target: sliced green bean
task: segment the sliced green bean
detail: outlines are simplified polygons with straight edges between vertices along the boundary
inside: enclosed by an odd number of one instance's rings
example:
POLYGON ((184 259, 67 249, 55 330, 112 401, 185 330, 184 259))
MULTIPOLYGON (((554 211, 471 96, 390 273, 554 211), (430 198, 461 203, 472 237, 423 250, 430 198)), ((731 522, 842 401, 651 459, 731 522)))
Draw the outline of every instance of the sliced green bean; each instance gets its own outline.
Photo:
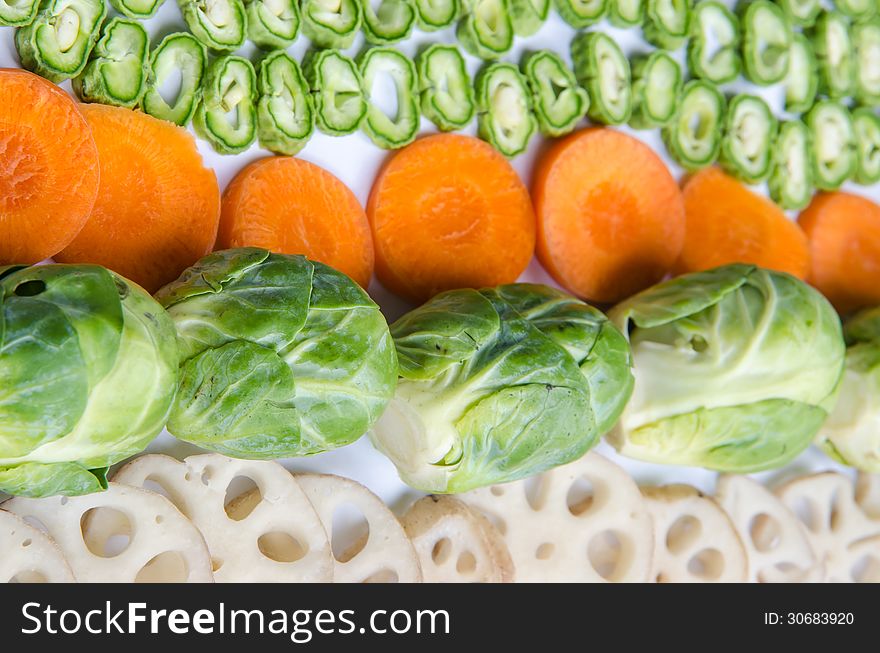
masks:
POLYGON ((437 43, 420 52, 416 60, 418 71, 422 113, 442 131, 450 131, 463 128, 472 121, 475 111, 475 100, 473 86, 462 55, 456 46, 437 43))
POLYGON ((468 4, 468 12, 458 24, 457 36, 464 49, 473 55, 488 60, 494 60, 511 49, 514 35, 510 14, 508 0, 471 0, 468 4))
POLYGON ((303 70, 314 100, 316 124, 321 131, 330 135, 339 136, 353 133, 359 129, 367 112, 367 104, 363 88, 363 82, 358 67, 354 61, 337 50, 319 50, 309 52, 303 63, 303 70))
POLYGON ((258 80, 259 98, 257 110, 257 132, 260 145, 273 152, 290 156, 297 154, 306 144, 314 132, 315 122, 315 112, 310 91, 299 64, 284 51, 274 51, 260 62, 258 80))
POLYGON ((536 129, 536 121, 533 114, 527 82, 516 66, 506 63, 492 63, 482 69, 476 79, 476 95, 478 114, 478 132, 481 138, 492 144, 498 151, 508 157, 513 157, 523 152, 536 129))
POLYGON ((405 146, 414 140, 420 125, 417 72, 413 61, 394 48, 388 47, 374 47, 368 49, 359 59, 359 68, 363 81, 364 92, 368 107, 362 126, 364 131, 376 145, 385 149, 395 149, 405 146), (395 107, 388 111, 380 105, 383 99, 381 92, 376 98, 372 92, 377 82, 382 77, 389 78, 394 87, 395 107))
POLYGON ((544 23, 548 17, 551 4, 551 0, 509 0, 509 4, 512 24, 515 34, 522 36, 528 36, 537 32, 544 23))
POLYGON ((817 60, 819 72, 819 91, 834 99, 842 98, 851 94, 854 89, 854 52, 850 29, 850 21, 841 12, 822 12, 817 20, 812 38, 813 49, 817 60))
POLYGON ((110 5, 120 13, 125 16, 134 19, 143 20, 152 17, 164 3, 164 0, 109 0, 110 5))
POLYGON ((632 63, 632 77, 633 112, 629 122, 631 127, 638 129, 648 129, 666 126, 674 119, 683 83, 681 67, 669 54, 661 50, 656 50, 649 55, 634 57, 632 63))
POLYGON ((835 6, 838 11, 856 21, 863 21, 871 19, 877 12, 877 5, 876 0, 835 0, 835 6))
POLYGON ((814 149, 814 176, 816 186, 823 190, 835 190, 856 173, 858 155, 852 118, 849 112, 843 104, 832 100, 819 100, 807 114, 806 123, 810 130, 814 149))
POLYGON ((800 33, 796 33, 793 38, 789 56, 789 66, 783 83, 785 88, 785 107, 787 111, 795 113, 805 113, 810 109, 817 99, 818 83, 818 66, 812 46, 808 38, 800 33))
POLYGON ((192 118, 202 94, 202 84, 207 64, 207 51, 204 45, 189 33, 174 33, 165 37, 153 51, 150 58, 150 71, 144 96, 141 104, 144 111, 153 116, 182 126, 187 124, 192 118), (180 77, 180 88, 171 104, 162 96, 161 89, 178 73, 180 77))
POLYGON ((524 59, 522 68, 531 90, 532 104, 540 132, 548 136, 560 136, 571 132, 575 126, 585 115, 590 103, 588 94, 578 83, 575 76, 558 55, 549 50, 541 50, 530 54, 524 59))
POLYGON ((682 46, 689 35, 692 9, 692 0, 646 0, 645 17, 643 28, 645 38, 650 42, 658 47, 670 50, 676 49, 682 46))
POLYGON ((688 45, 688 60, 690 71, 696 76, 718 84, 730 82, 738 77, 741 67, 739 24, 738 18, 722 3, 716 0, 707 0, 697 4, 693 11, 691 23, 691 38, 688 45))
POLYGON ((247 30, 248 38, 256 45, 264 50, 285 49, 294 43, 298 35, 301 21, 298 0, 245 0, 247 19, 247 30))
POLYGON ((245 8, 242 0, 177 0, 185 22, 191 33, 212 51, 225 52, 236 50, 244 44, 247 36, 247 17, 245 8))
POLYGON ((0 0, 0 26, 9 26, 20 27, 28 25, 33 21, 37 13, 39 5, 39 0, 0 0))
POLYGON ((138 105, 144 95, 149 69, 149 38, 141 24, 132 20, 116 17, 104 24, 101 36, 91 54, 89 61, 81 74, 73 80, 73 88, 79 98, 85 102, 97 102, 110 105, 132 108, 138 105))
POLYGON ((579 33, 571 42, 571 53, 575 74, 580 84, 586 88, 590 97, 589 115, 594 121, 612 125, 624 124, 629 120, 632 110, 631 72, 629 62, 615 41, 604 32, 579 33))
POLYGON ((813 146, 809 129, 804 123, 798 120, 784 122, 780 125, 773 149, 773 167, 768 182, 769 191, 773 200, 785 210, 801 210, 809 204, 814 191, 813 168, 813 146))
POLYGON ((723 121, 725 110, 725 100, 715 85, 705 80, 690 80, 683 88, 678 111, 674 120, 662 130, 663 139, 670 156, 687 170, 692 171, 706 167, 716 161, 719 154, 723 121))
POLYGON ((372 0, 359 0, 361 4, 361 11, 363 19, 363 28, 366 40, 370 43, 380 45, 390 44, 403 40, 409 36, 416 21, 416 11, 411 0, 378 0, 378 6, 374 10, 372 0))
POLYGON ((302 0, 300 7, 303 33, 317 48, 337 48, 344 49, 350 47, 361 28, 362 20, 361 6, 359 0, 302 0))
POLYGON ((22 67, 56 83, 79 75, 85 66, 98 37, 101 25, 106 15, 106 9, 103 0, 42 0, 35 18, 29 25, 17 29, 15 33, 15 43, 22 67))
POLYGON ((785 14, 779 6, 767 0, 755 0, 746 5, 741 17, 744 75, 753 83, 764 86, 774 84, 783 80, 787 72, 789 61, 789 53, 793 37, 791 26, 785 14))
POLYGON ((725 120, 725 127, 721 142, 720 163, 729 174, 747 183, 755 184, 766 179, 771 174, 772 148, 778 127, 776 119, 767 103, 759 97, 747 94, 741 94, 734 97, 728 104, 725 120))
POLYGON ((555 0, 557 11, 566 23, 578 29, 584 28, 592 25, 598 22, 605 16, 607 8, 607 0, 555 0))
POLYGON ((854 91, 856 100, 861 104, 868 106, 875 106, 880 105, 880 19, 874 19, 868 22, 853 25, 853 40, 855 55, 855 68, 854 91))
POLYGON ((610 22, 617 27, 634 27, 639 25, 643 22, 645 11, 645 0, 608 0, 608 17, 610 22))
POLYGON ((852 113, 853 125, 857 146, 857 164, 855 176, 855 182, 864 185, 870 185, 880 181, 880 118, 875 114, 873 109, 862 107, 855 109, 852 113))
POLYGON ((448 27, 454 24, 460 16, 462 9, 460 0, 413 0, 416 11, 416 22, 421 31, 434 31, 448 27))
POLYGON ((792 25, 802 27, 812 27, 817 17, 821 10, 821 0, 777 0, 777 2, 784 12, 792 25))
POLYGON ((226 55, 215 59, 210 65, 204 80, 202 97, 193 119, 193 126, 197 134, 211 143, 216 152, 223 154, 236 154, 244 151, 255 142, 257 117, 256 105, 257 87, 255 70, 249 60, 233 55, 226 55))

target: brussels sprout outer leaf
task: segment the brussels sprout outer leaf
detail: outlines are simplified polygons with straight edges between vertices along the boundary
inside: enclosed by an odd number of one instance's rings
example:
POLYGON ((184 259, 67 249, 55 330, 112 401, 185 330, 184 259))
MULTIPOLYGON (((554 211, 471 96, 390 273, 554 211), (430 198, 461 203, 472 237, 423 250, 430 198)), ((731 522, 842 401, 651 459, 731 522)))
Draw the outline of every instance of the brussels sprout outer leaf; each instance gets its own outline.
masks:
POLYGON ((75 496, 98 492, 107 489, 106 468, 90 470, 74 462, 64 462, 60 463, 26 463, 10 468, 0 467, 0 491, 17 496, 39 498, 58 495, 75 496))

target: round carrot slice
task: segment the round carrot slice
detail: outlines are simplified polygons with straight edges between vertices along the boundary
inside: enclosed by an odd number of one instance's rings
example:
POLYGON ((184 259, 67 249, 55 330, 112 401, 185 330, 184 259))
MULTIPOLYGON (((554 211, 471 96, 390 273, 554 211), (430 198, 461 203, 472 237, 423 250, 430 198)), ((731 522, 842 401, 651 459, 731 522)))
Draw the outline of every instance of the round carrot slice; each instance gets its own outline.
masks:
POLYGON ((844 192, 818 193, 807 208, 800 214, 798 221, 808 238, 812 260, 808 281, 820 290, 841 312, 880 304, 880 206, 866 198, 844 192))
POLYGON ((676 266, 676 271, 682 273, 709 269, 729 263, 751 263, 770 269, 789 273, 802 279, 807 276, 810 257, 805 235, 795 222, 788 219, 782 210, 768 198, 755 194, 739 181, 714 166, 702 170, 688 179, 683 188, 686 218, 686 232, 685 243, 676 266))
POLYGON ((367 206, 376 250, 377 276, 384 285, 397 294, 414 301, 423 301, 441 291, 463 287, 479 288, 515 281, 527 266, 533 254, 535 239, 535 217, 527 190, 507 160, 488 144, 472 137, 450 134, 441 134, 422 138, 393 155, 374 183, 367 206))
POLYGON ((218 227, 220 208, 220 192, 214 172, 204 166, 193 137, 184 129, 142 113, 122 108, 90 104, 81 106, 81 110, 92 129, 100 160, 100 190, 91 215, 80 233, 55 259, 67 263, 95 263, 109 268, 153 292, 174 279, 187 267, 212 250, 218 227))
POLYGON ((543 265, 560 284, 579 297, 598 302, 617 302, 659 281, 669 272, 681 249, 684 238, 684 210, 680 189, 663 162, 641 141, 607 128, 593 128, 580 131, 555 144, 539 162, 533 183, 533 196, 538 217, 538 256, 543 265))
POLYGON ((221 219, 217 246, 221 248, 253 246, 284 254, 303 254, 309 258, 326 264, 348 275, 363 287, 367 286, 372 275, 374 261, 372 239, 364 210, 351 190, 325 169, 301 159, 273 156, 252 163, 239 172, 223 194, 221 219))
POLYGON ((32 264, 54 255, 71 242, 86 222, 96 199, 99 181, 98 153, 88 125, 71 97, 55 85, 32 73, 17 69, 0 69, 0 264, 32 264))

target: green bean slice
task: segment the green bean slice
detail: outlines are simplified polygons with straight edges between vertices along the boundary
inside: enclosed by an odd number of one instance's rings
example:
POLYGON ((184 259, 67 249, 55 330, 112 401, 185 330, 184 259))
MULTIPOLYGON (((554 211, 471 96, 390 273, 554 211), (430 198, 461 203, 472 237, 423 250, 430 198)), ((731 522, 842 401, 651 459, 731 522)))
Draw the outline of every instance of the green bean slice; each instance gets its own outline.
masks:
POLYGON ((855 174, 858 157, 855 132, 851 115, 843 104, 832 100, 819 100, 807 115, 806 123, 810 130, 814 149, 814 174, 816 186, 823 190, 836 190, 847 180, 855 174))
POLYGON ((564 21, 573 27, 579 29, 590 26, 598 22, 605 16, 607 9, 607 0, 556 0, 556 4, 557 10, 564 21))
POLYGON ((813 48, 817 60, 819 72, 819 91, 834 99, 845 97, 853 93, 855 80, 854 53, 849 21, 841 12, 822 12, 817 20, 812 40, 813 48))
POLYGON ((189 33, 174 33, 165 37, 153 51, 150 58, 150 73, 148 77, 146 90, 141 104, 144 111, 152 116, 169 121, 182 126, 187 124, 193 117, 202 93, 202 83, 207 65, 207 51, 204 45, 189 33), (167 101, 161 94, 162 89, 178 72, 180 76, 180 88, 171 102, 167 101))
POLYGON ((691 37, 688 48, 688 61, 691 72, 696 76, 718 84, 730 82, 738 76, 741 68, 739 22, 735 14, 729 10, 727 6, 716 0, 707 0, 697 4, 693 12, 691 26, 691 37))
POLYGON ((692 9, 692 0, 646 0, 645 17, 643 28, 645 39, 658 47, 670 50, 676 49, 682 46, 689 35, 692 9))
POLYGON ((855 68, 854 91, 856 100, 863 105, 872 106, 880 105, 880 19, 876 18, 865 23, 853 25, 853 40, 855 55, 855 68))
POLYGON ((540 131, 547 136, 559 136, 569 133, 584 116, 590 104, 589 95, 578 83, 575 76, 558 55, 549 50, 541 50, 530 54, 524 59, 522 67, 531 91, 532 104, 540 131))
POLYGON ((473 55, 486 60, 496 59, 512 47, 514 34, 510 14, 508 0, 471 0, 468 12, 458 25, 456 33, 460 43, 465 50, 473 55))
POLYGON ((263 50, 285 49, 294 43, 298 35, 301 21, 298 0, 245 0, 247 19, 247 30, 248 38, 263 50))
POLYGON ((785 107, 787 111, 795 113, 806 113, 816 101, 818 88, 818 65, 809 39, 800 32, 794 35, 790 51, 788 69, 783 83, 785 90, 785 107))
POLYGON ((857 145, 857 166, 854 180, 861 185, 870 185, 880 181, 880 119, 871 108, 862 107, 854 110, 852 114, 854 131, 857 145))
POLYGON ((421 98, 421 108, 424 115, 443 131, 450 131, 463 128, 472 121, 475 111, 475 100, 473 86, 462 55, 455 45, 434 44, 419 53, 416 60, 421 98))
POLYGON ((33 21, 36 15, 40 4, 39 0, 0 0, 0 26, 9 26, 20 27, 28 25, 33 21))
POLYGON ((590 97, 589 115, 594 121, 612 125, 624 124, 629 120, 632 108, 631 72, 629 62, 615 41, 605 33, 599 32, 577 34, 571 45, 571 53, 575 74, 580 84, 586 88, 590 97))
POLYGON ((253 66, 249 60, 233 55, 225 55, 213 61, 209 67, 204 81, 202 98, 193 119, 193 125, 197 134, 209 141, 217 152, 223 154, 235 154, 245 151, 256 139, 256 99, 257 91, 256 76, 253 66))
POLYGON ((762 98, 747 94, 741 94, 734 97, 728 104, 725 121, 725 130, 721 141, 720 161, 723 168, 731 175, 749 184, 755 184, 766 179, 770 175, 772 159, 772 147, 778 127, 777 122, 770 108, 762 98))
POLYGON ((773 168, 768 182, 768 186, 771 197, 781 208, 788 210, 801 210, 809 204, 814 191, 813 168, 813 148, 810 132, 806 125, 799 120, 785 121, 780 125, 773 149, 773 168))
POLYGON ((73 80, 73 88, 79 98, 85 102, 97 102, 110 105, 132 108, 138 105, 144 95, 149 68, 149 39, 145 30, 137 21, 117 17, 104 24, 101 36, 91 54, 89 61, 81 74, 73 80))
POLYGON ((492 63, 481 70, 476 79, 476 94, 478 113, 478 132, 481 138, 492 144, 498 151, 508 157, 514 157, 524 151, 536 129, 536 121, 533 114, 527 82, 524 77, 516 67, 507 63, 492 63))
POLYGON ((260 145, 275 153, 291 156, 297 154, 307 143, 315 129, 315 112, 310 91, 299 64, 284 51, 274 51, 260 62, 258 81, 259 98, 257 109, 257 132, 260 145))
POLYGON ((362 15, 360 2, 356 0, 303 0, 300 7, 303 33, 317 48, 335 48, 344 49, 351 46, 362 25, 362 15))
POLYGON ((551 0, 510 0, 509 4, 513 28, 516 35, 523 36, 528 36, 537 32, 547 19, 550 10, 551 0))
POLYGON ((666 126, 674 119, 683 85, 683 77, 680 65, 667 53, 660 49, 646 56, 634 57, 632 64, 633 90, 633 112, 629 122, 630 126, 637 129, 648 129, 666 126))
POLYGON ((374 10, 372 0, 360 0, 363 19, 363 28, 366 39, 369 43, 380 45, 388 44, 400 41, 409 36, 416 21, 416 11, 411 0, 379 0, 378 7, 374 10))
POLYGON ((784 79, 789 65, 789 54, 793 37, 792 29, 782 9, 768 0, 755 0, 747 5, 741 17, 744 75, 755 84, 765 86, 777 83, 784 79))
POLYGON ((607 11, 609 20, 612 25, 625 28, 638 26, 643 22, 645 11, 645 0, 608 0, 608 7, 607 11))
POLYGON ((363 88, 363 82, 357 65, 348 57, 336 50, 311 51, 304 60, 303 69, 313 97, 316 114, 316 125, 322 132, 335 136, 351 134, 358 130, 367 112, 367 104, 363 88))
POLYGON ((674 120, 662 130, 663 139, 669 153, 684 169, 691 171, 701 169, 715 162, 719 154, 725 105, 724 98, 713 83, 703 80, 693 80, 684 85, 679 105, 679 109, 674 120))

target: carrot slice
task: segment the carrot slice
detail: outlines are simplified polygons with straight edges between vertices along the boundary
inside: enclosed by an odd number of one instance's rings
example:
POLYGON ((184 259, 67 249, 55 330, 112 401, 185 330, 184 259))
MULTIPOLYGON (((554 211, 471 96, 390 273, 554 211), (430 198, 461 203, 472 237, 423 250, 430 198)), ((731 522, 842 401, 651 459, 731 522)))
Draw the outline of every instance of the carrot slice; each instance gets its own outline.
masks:
POLYGON ((770 200, 751 191, 743 184, 714 166, 696 173, 687 180, 683 189, 686 217, 686 234, 684 246, 675 269, 680 273, 704 270, 730 263, 750 263, 774 270, 787 272, 802 279, 807 275, 810 259, 806 236, 794 221, 788 219, 780 208, 770 200))
POLYGON ((798 221, 808 238, 812 261, 808 281, 820 290, 839 310, 844 311, 880 304, 880 206, 864 197, 844 192, 818 193, 807 208, 800 214, 798 221))
POLYGON ((32 264, 54 255, 71 242, 87 220, 97 196, 99 180, 98 153, 88 125, 71 97, 55 85, 34 74, 18 69, 0 69, 0 264, 32 264))
POLYGON ((242 169, 229 185, 223 195, 220 227, 217 248, 253 246, 284 254, 301 254, 330 266, 349 276, 365 288, 372 277, 374 258, 371 234, 364 210, 352 191, 333 175, 321 167, 300 159, 279 156, 260 159, 242 169))
POLYGON ((684 211, 680 189, 665 165, 650 148, 636 139, 611 129, 595 128, 580 131, 555 144, 539 161, 533 183, 533 197, 538 217, 538 256, 543 265, 560 284, 582 298, 599 302, 616 302, 661 280, 669 271, 680 251, 684 236, 684 211))
POLYGON ((413 301, 423 301, 441 291, 463 287, 477 288, 515 281, 527 266, 533 254, 535 239, 535 219, 528 191, 509 162, 492 147, 479 139, 455 134, 438 134, 419 139, 391 157, 374 183, 367 206, 367 212, 373 231, 378 279, 391 291, 413 301))
POLYGON ((100 186, 98 198, 87 222, 80 233, 55 259, 66 263, 83 262, 103 265, 132 280, 152 292, 174 279, 185 269, 212 249, 217 231, 220 209, 220 192, 214 172, 204 166, 192 136, 182 128, 142 113, 122 108, 89 104, 80 108, 92 130, 100 159, 100 186))

